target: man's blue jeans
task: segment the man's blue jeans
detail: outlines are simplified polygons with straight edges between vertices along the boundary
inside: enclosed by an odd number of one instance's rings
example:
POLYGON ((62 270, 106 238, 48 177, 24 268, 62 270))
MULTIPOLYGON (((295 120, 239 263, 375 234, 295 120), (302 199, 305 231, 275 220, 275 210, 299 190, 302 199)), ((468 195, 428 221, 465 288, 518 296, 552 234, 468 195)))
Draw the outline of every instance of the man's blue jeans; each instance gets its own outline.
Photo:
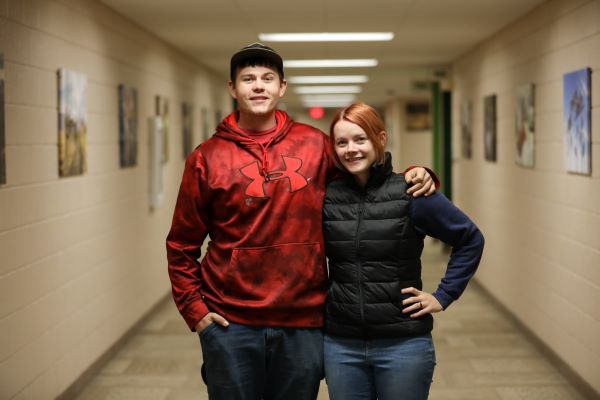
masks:
POLYGON ((427 400, 435 365, 435 351, 431 334, 413 337, 387 338, 368 340, 325 335, 324 342, 325 372, 330 400, 427 400))
POLYGON ((209 398, 215 400, 314 400, 318 393, 320 381, 323 377, 323 336, 320 329, 279 328, 261 328, 231 323, 227 328, 214 324, 210 325, 199 334, 202 348, 209 398))

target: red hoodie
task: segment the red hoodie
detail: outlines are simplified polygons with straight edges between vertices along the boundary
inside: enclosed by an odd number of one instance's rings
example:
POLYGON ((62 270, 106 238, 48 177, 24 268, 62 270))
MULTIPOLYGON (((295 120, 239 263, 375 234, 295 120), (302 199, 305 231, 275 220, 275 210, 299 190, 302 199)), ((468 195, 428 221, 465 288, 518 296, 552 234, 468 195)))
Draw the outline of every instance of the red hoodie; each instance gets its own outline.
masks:
POLYGON ((235 112, 228 116, 218 127, 213 137, 196 148, 187 160, 167 242, 167 253, 174 300, 180 312, 191 329, 211 310, 231 321, 253 326, 321 327, 323 322, 323 306, 326 294, 327 278, 322 232, 322 207, 327 177, 333 170, 332 158, 329 154, 327 135, 311 126, 294 122, 285 112, 276 111, 277 129, 269 142, 260 144, 238 127, 235 112), (199 263, 202 244, 208 234, 210 238, 207 252, 199 263))

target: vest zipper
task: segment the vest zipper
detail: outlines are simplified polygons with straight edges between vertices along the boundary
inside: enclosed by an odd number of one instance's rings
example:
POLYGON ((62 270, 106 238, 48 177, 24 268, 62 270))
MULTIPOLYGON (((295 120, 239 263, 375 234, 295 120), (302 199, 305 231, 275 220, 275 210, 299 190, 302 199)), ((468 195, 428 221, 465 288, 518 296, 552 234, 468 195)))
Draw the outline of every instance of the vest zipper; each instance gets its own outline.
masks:
POLYGON ((364 309, 364 304, 362 282, 362 264, 360 258, 360 243, 359 236, 360 226, 362 222, 362 218, 364 209, 365 199, 365 195, 361 193, 361 200, 359 206, 358 218, 355 236, 355 244, 357 260, 357 265, 359 297, 359 304, 361 319, 363 323, 365 322, 364 309))

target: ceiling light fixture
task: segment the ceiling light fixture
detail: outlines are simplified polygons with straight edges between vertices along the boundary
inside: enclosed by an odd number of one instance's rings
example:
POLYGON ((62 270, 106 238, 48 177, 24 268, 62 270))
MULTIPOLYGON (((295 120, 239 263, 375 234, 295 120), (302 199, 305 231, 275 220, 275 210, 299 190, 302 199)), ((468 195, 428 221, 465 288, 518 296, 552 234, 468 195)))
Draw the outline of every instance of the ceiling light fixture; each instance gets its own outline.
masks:
POLYGON ((293 84, 331 84, 354 83, 365 83, 368 81, 368 77, 365 75, 330 75, 328 76, 292 76, 287 79, 288 83, 293 84))
POLYGON ((325 32, 315 33, 312 32, 308 33, 259 33, 259 40, 269 42, 329 42, 352 41, 391 41, 394 37, 394 33, 390 32, 325 32))
POLYGON ((294 87, 293 91, 298 94, 328 94, 355 93, 359 93, 363 90, 360 86, 356 85, 348 85, 346 86, 302 86, 294 87))
POLYGON ((290 60, 284 61, 284 68, 321 68, 344 67, 374 67, 378 65, 378 61, 375 59, 316 59, 312 60, 290 60))

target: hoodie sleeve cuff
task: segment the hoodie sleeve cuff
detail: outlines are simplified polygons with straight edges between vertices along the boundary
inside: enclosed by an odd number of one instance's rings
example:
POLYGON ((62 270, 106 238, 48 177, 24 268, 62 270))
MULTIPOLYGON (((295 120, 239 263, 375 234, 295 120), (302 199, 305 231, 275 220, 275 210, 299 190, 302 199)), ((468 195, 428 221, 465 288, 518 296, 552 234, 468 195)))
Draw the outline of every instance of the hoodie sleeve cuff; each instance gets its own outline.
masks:
POLYGON ((183 316, 188 326, 192 332, 195 332, 195 328, 198 323, 205 316, 209 313, 208 307, 202 302, 197 302, 191 306, 184 312, 183 316))
POLYGON ((442 291, 438 289, 433 293, 432 294, 438 301, 441 305, 444 311, 445 310, 446 310, 449 305, 454 301, 449 295, 442 291))

